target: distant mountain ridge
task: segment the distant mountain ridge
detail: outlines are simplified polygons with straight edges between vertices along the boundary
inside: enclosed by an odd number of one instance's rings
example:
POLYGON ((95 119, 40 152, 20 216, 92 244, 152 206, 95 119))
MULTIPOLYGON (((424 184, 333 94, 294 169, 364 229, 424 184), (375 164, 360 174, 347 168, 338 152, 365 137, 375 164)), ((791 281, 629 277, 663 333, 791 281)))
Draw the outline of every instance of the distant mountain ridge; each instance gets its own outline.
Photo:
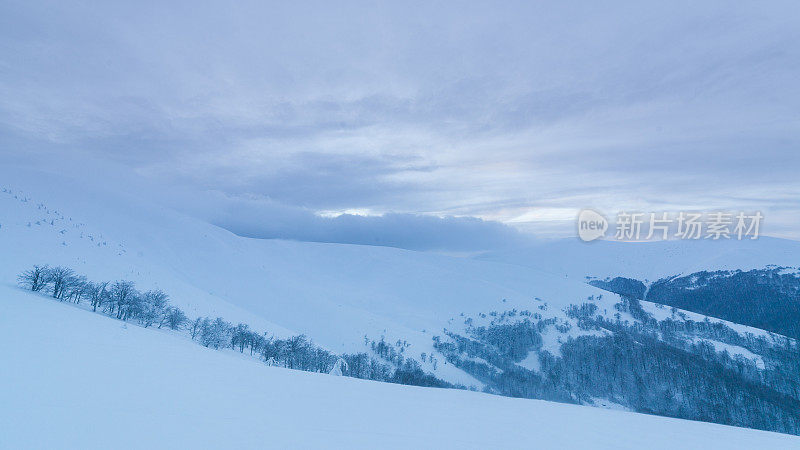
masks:
POLYGON ((598 241, 587 243, 574 238, 545 241, 512 250, 491 251, 478 255, 478 259, 522 266, 577 280, 598 279, 621 277, 651 282, 664 278, 685 275, 705 271, 713 271, 762 269, 770 265, 782 267, 800 267, 800 242, 792 240, 762 236, 757 239, 677 240, 637 242, 598 241))
POLYGON ((637 280, 620 277, 602 280, 590 280, 589 284, 625 296, 671 306, 763 329, 800 340, 800 271, 795 268, 769 266, 762 269, 727 271, 705 271, 674 277, 663 278, 649 284, 637 280))

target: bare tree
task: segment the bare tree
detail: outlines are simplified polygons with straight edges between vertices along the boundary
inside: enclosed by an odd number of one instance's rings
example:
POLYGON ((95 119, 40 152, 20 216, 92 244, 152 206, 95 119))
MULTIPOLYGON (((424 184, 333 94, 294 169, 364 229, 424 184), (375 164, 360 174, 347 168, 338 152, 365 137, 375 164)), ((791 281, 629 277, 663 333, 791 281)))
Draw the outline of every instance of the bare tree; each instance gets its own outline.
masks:
POLYGON ((239 347, 240 353, 243 352, 245 347, 250 345, 251 333, 248 324, 240 323, 231 330, 231 344, 232 348, 239 347))
MULTIPOLYGON (((192 323, 190 327, 190 331, 191 339, 194 340, 200 333, 202 326, 203 322, 203 318, 197 317, 192 323)), ((207 317, 206 320, 208 320, 207 317)))
POLYGON ((24 271, 23 273, 18 276, 18 283, 25 288, 35 292, 40 291, 48 285, 47 275, 50 269, 47 265, 43 266, 34 265, 32 269, 24 271))
POLYGON ((111 287, 109 294, 109 303, 111 314, 115 314, 115 317, 122 320, 126 320, 137 312, 140 300, 139 295, 134 286, 134 283, 129 281, 116 281, 111 287))
POLYGON ((47 283, 51 285, 51 290, 53 298, 63 300, 68 290, 71 286, 75 278, 74 272, 68 268, 59 266, 47 270, 46 275, 47 283))
POLYGON ((83 297, 89 293, 89 283, 86 278, 87 277, 80 275, 82 276, 74 276, 67 280, 67 286, 65 289, 66 294, 65 297, 69 300, 74 301, 77 305, 81 301, 83 297))
POLYGON ((160 290, 150 290, 141 295, 141 311, 139 315, 139 319, 144 327, 148 327, 154 323, 160 321, 167 307, 168 301, 168 296, 160 290))
POLYGON ((225 347, 226 342, 230 342, 229 339, 230 332, 232 328, 230 323, 226 322, 223 318, 219 317, 212 321, 208 318, 204 318, 201 324, 200 331, 200 340, 201 344, 207 347, 211 347, 218 349, 221 347, 225 347))
POLYGON ((167 325, 170 329, 175 330, 179 330, 184 324, 188 322, 188 318, 186 316, 183 311, 176 307, 168 307, 163 315, 159 324, 158 328, 162 328, 162 326, 167 325))
POLYGON ((94 283, 90 282, 86 284, 89 297, 93 311, 97 311, 97 307, 101 306, 108 301, 109 292, 107 288, 109 283, 108 282, 94 283))

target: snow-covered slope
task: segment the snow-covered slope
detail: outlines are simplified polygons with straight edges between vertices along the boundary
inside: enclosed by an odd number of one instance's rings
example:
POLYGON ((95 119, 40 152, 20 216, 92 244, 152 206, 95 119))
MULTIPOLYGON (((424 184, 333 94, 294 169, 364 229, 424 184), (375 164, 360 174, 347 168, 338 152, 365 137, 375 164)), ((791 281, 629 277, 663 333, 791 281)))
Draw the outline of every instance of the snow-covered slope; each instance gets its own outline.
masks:
MULTIPOLYGON (((382 247, 298 242, 242 238, 220 228, 140 200, 135 196, 44 174, 6 171, 0 178, 0 282, 13 283, 17 274, 35 264, 65 265, 95 280, 130 279, 144 289, 159 287, 170 295, 172 303, 185 309, 191 315, 220 315, 231 321, 241 321, 278 335, 305 333, 321 345, 335 352, 365 351, 364 336, 408 341, 410 355, 433 352, 432 337, 462 312, 470 316, 497 309, 532 309, 535 296, 547 300, 554 311, 605 291, 526 267, 382 247)), ((480 387, 481 383, 449 365, 438 365, 435 375, 451 382, 480 387)), ((609 309, 615 297, 606 293, 609 309)))
MULTIPOLYGON (((396 368, 415 359, 422 371, 450 383, 503 394, 629 409, 793 433, 798 433, 796 387, 791 342, 760 330, 642 302, 641 306, 623 303, 618 295, 586 284, 587 268, 601 268, 619 276, 614 264, 648 267, 646 258, 653 258, 653 268, 661 263, 656 253, 598 252, 594 262, 579 248, 571 253, 544 249, 534 259, 491 261, 382 247, 248 239, 110 187, 98 186, 48 174, 0 171, 0 286, 15 287, 17 274, 35 264, 65 265, 95 281, 132 280, 140 290, 162 288, 190 317, 209 316, 249 324, 253 330, 283 337, 304 333, 318 345, 338 354, 363 352, 396 368), (709 359, 716 359, 731 371, 739 397, 715 407, 707 398, 722 380, 705 378, 702 387, 687 373, 705 374, 709 359), (618 371, 650 378, 669 391, 669 395, 638 397, 618 371), (654 352, 666 350, 651 343, 653 335, 681 354, 702 357, 675 359, 669 372, 645 369, 660 361, 654 352), (600 354, 588 346, 612 347, 633 359, 615 366, 589 358, 600 354), (652 349, 641 355, 625 343, 645 338, 652 349), (588 376, 580 372, 588 366, 602 368, 588 376), (687 397, 689 410, 673 400, 687 397), (679 333, 659 334, 662 326, 679 333), (757 406, 768 401, 769 414, 757 406), (757 390, 747 387, 766 380, 757 390)), ((774 259, 762 251, 767 263, 782 264, 792 255, 789 248, 774 259)))
POLYGON ((800 449, 800 438, 787 435, 617 411, 539 401, 507 398, 465 391, 411 387, 268 367, 231 353, 206 349, 180 336, 117 321, 3 284, 0 292, 0 448, 18 449, 35 448, 426 448, 693 449, 800 449))

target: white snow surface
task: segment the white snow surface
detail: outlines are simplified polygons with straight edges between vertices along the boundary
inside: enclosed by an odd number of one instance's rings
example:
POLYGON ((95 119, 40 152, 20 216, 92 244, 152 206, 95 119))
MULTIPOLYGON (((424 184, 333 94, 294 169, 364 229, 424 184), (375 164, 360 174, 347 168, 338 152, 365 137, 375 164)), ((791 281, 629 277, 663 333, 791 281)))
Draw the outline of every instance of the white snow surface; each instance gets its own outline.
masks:
POLYGON ((87 449, 168 448, 348 448, 352 449, 437 448, 653 449, 800 449, 800 438, 795 436, 597 408, 502 397, 466 391, 411 387, 270 367, 234 353, 206 349, 181 336, 121 322, 0 283, 0 448, 16 449, 43 448, 87 449))

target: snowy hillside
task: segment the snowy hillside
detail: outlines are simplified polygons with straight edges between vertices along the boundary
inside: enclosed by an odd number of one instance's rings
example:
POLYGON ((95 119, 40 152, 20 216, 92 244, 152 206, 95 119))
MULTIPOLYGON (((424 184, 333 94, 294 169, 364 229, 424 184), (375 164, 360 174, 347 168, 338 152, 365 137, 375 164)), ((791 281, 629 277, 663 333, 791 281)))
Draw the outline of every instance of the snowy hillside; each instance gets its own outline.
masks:
MULTIPOLYGON (((383 247, 248 239, 200 221, 145 203, 133 196, 105 191, 70 180, 33 173, 6 173, 0 179, 0 245, 5 255, 0 264, 0 281, 13 283, 17 274, 35 264, 65 265, 95 280, 130 279, 144 288, 159 287, 170 295, 173 303, 187 310, 190 315, 220 315, 229 320, 243 322, 279 335, 305 333, 327 349, 338 352, 364 350, 364 335, 376 340, 385 335, 387 342, 402 339, 410 343, 414 355, 433 352, 432 337, 459 314, 474 315, 494 309, 529 309, 535 297, 548 299, 556 310, 605 291, 522 267, 383 247)), ((439 365, 435 375, 449 381, 481 387, 481 383, 451 367, 439 365)))
POLYGON ((179 336, 109 319, 39 295, 27 293, 3 284, 0 290, 0 358, 8 363, 0 373, 0 447, 5 448, 264 448, 470 448, 655 449, 779 449, 800 448, 800 439, 794 436, 624 412, 532 400, 516 399, 455 390, 411 387, 267 367, 233 353, 206 349, 179 336))
MULTIPOLYGON (((139 290, 162 289, 191 319, 205 316, 243 323, 264 336, 283 338, 303 334, 335 355, 360 353, 398 369, 411 361, 427 376, 448 384, 506 395, 629 410, 800 434, 800 378, 796 370, 798 343, 763 330, 655 304, 631 300, 585 283, 588 266, 612 271, 616 260, 637 269, 650 260, 661 261, 656 254, 644 253, 542 251, 527 259, 530 263, 463 258, 391 248, 242 238, 215 226, 156 205, 109 186, 93 186, 48 174, 6 171, 0 179, 0 286, 15 287, 19 274, 35 265, 65 266, 95 282, 131 280, 139 290)), ((778 265, 790 257, 791 247, 769 256, 770 241, 755 254, 778 265)), ((359 377, 413 384, 402 377, 359 377)), ((705 255, 717 262, 737 252, 705 255)))

